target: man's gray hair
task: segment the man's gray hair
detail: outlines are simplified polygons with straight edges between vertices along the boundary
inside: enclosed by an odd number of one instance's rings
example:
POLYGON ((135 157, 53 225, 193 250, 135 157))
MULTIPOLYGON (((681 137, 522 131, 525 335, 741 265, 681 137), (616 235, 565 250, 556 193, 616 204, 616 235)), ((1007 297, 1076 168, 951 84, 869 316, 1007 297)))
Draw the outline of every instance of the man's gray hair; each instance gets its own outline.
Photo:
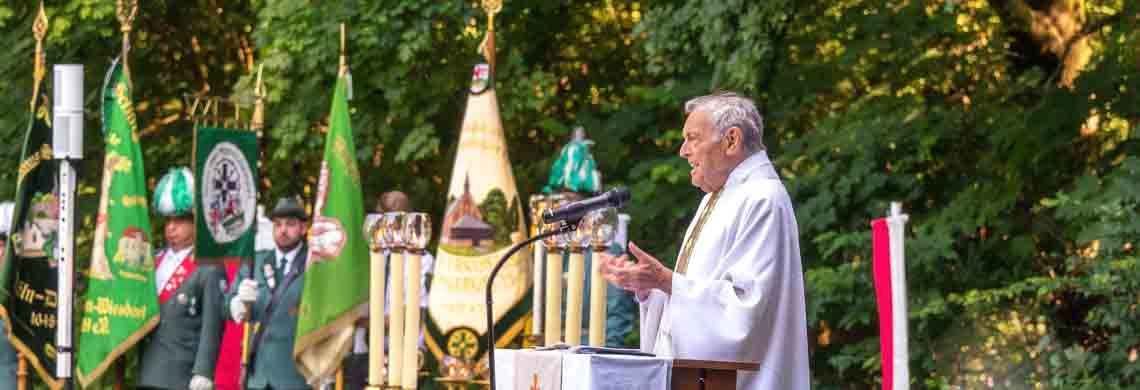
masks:
POLYGON ((707 112, 710 116, 719 137, 723 137, 731 127, 737 127, 741 129, 742 140, 746 150, 754 153, 764 149, 763 138, 763 119, 752 100, 732 92, 724 92, 716 94, 697 97, 685 102, 685 112, 689 114, 695 112, 707 112))

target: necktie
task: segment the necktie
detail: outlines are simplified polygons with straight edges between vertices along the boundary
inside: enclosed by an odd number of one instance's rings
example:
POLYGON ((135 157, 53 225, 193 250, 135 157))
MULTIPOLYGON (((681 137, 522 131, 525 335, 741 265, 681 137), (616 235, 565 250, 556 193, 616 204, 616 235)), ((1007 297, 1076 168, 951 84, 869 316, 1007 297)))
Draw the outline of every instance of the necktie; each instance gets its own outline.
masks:
POLYGON ((277 274, 279 278, 287 275, 289 270, 287 269, 289 262, 287 256, 281 256, 278 260, 277 274))

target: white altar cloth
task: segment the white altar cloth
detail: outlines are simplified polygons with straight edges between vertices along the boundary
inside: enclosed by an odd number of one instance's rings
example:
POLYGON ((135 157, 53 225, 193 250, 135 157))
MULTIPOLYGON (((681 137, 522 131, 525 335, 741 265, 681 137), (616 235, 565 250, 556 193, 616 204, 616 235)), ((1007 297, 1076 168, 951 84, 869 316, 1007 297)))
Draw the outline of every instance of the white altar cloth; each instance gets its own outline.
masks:
POLYGON ((619 355, 579 354, 561 350, 541 351, 496 349, 496 390, 585 390, 589 389, 606 390, 666 390, 670 389, 671 358, 619 355))

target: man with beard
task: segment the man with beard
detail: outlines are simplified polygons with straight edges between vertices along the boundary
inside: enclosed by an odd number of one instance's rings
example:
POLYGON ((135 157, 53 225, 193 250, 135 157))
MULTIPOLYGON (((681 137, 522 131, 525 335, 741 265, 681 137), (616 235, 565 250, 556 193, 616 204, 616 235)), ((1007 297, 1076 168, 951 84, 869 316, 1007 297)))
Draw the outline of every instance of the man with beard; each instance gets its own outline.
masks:
POLYGON ((287 197, 279 200, 270 215, 273 225, 273 238, 276 247, 272 250, 259 252, 255 255, 254 275, 249 275, 249 269, 243 266, 238 274, 239 285, 226 297, 228 313, 235 322, 252 321, 254 330, 250 338, 251 355, 245 388, 282 390, 307 389, 311 388, 297 369, 293 359, 293 352, 298 316, 298 310, 303 288, 303 277, 308 249, 303 239, 308 228, 308 216, 299 199, 294 197, 287 197))

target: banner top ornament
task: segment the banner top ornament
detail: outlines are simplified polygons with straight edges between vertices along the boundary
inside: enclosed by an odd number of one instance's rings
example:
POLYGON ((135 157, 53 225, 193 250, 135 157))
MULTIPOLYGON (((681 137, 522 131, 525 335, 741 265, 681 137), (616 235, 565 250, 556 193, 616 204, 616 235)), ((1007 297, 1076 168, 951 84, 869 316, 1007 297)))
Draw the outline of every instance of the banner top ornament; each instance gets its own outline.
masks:
POLYGON ((346 38, 347 34, 346 27, 346 23, 340 23, 340 48, 339 61, 338 74, 343 75, 348 72, 346 48, 347 47, 346 38))
POLYGON ((138 8, 138 4, 137 0, 117 0, 117 17, 121 25, 121 31, 125 33, 131 31, 132 25, 134 20, 137 15, 138 8))
POLYGON ((34 37, 37 42, 41 42, 45 37, 48 25, 48 21, 43 3, 41 0, 37 14, 37 15, 33 23, 33 31, 34 37))
POLYGON ((137 0, 117 0, 117 7, 116 14, 121 26, 120 26, 123 37, 121 59, 123 66, 123 71, 127 78, 128 85, 130 85, 130 74, 127 55, 130 49, 130 33, 135 18, 138 12, 138 4, 137 0))
POLYGON ((255 98, 254 111, 251 117, 250 129, 257 132, 259 137, 264 126, 264 101, 266 89, 262 79, 262 74, 264 63, 259 64, 254 85, 254 94, 255 98))
POLYGON ((37 15, 34 20, 32 29, 34 38, 36 43, 33 76, 34 82, 31 103, 31 109, 34 113, 40 87, 46 73, 46 69, 43 46, 43 41, 46 35, 46 31, 48 27, 48 20, 43 3, 41 0, 37 15))
MULTIPOLYGON (((501 12, 502 6, 502 0, 482 0, 482 7, 487 14, 489 22, 493 20, 495 14, 501 12)), ((489 23, 488 29, 494 30, 493 23, 489 23)))
MULTIPOLYGON (((264 64, 259 64, 253 84, 252 114, 247 116, 242 113, 251 103, 246 95, 227 97, 185 93, 182 95, 184 108, 186 109, 185 118, 192 123, 195 128, 206 127, 214 127, 231 128, 254 131, 260 137, 264 128, 266 87, 262 77, 264 64), (223 103, 232 106, 233 115, 223 117, 221 112, 223 103)), ((230 108, 225 108, 228 113, 230 108)))
POLYGON ((494 16, 502 10, 502 0, 482 0, 481 6, 487 15, 487 32, 483 40, 478 47, 478 52, 484 56, 493 73, 495 69, 495 59, 494 16))

